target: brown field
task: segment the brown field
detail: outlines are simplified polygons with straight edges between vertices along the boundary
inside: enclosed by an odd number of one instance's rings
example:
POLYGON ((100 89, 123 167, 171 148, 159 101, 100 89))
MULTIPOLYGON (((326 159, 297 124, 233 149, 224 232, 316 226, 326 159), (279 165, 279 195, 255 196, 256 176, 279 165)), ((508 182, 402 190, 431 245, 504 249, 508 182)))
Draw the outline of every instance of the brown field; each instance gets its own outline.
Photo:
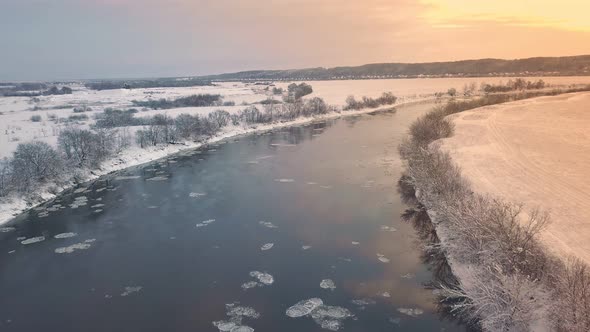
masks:
POLYGON ((450 117, 455 125, 455 133, 453 137, 441 140, 443 150, 448 151, 461 168, 464 176, 470 181, 477 192, 490 194, 512 202, 523 203, 526 209, 539 208, 551 213, 552 222, 540 238, 550 250, 560 255, 573 254, 590 264, 590 93, 578 93, 549 97, 544 97, 481 108, 456 114, 450 117))

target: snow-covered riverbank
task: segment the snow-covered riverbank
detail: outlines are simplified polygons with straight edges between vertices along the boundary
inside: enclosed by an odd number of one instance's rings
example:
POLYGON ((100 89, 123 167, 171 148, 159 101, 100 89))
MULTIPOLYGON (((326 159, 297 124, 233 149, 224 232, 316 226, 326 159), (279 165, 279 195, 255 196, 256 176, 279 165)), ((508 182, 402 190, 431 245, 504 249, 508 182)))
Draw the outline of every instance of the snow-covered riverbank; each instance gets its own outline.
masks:
MULTIPOLYGON (((273 123, 247 127, 243 126, 228 126, 223 128, 220 133, 205 142, 186 141, 173 144, 143 148, 135 146, 126 149, 113 158, 103 162, 100 169, 93 170, 86 175, 85 181, 92 181, 104 175, 127 168, 151 162, 186 150, 197 149, 204 145, 215 143, 230 138, 248 134, 268 131, 280 128, 302 125, 307 123, 376 112, 390 110, 392 106, 375 109, 364 109, 356 111, 346 111, 329 113, 321 116, 299 118, 293 121, 273 123)), ((4 198, 0 205, 0 225, 6 223, 18 215, 38 205, 56 198, 60 193, 77 185, 75 182, 58 188, 52 185, 46 185, 40 188, 35 194, 36 198, 32 202, 22 197, 13 196, 4 198)), ((432 98, 414 99, 409 99, 396 103, 393 107, 416 103, 432 101, 432 98)))

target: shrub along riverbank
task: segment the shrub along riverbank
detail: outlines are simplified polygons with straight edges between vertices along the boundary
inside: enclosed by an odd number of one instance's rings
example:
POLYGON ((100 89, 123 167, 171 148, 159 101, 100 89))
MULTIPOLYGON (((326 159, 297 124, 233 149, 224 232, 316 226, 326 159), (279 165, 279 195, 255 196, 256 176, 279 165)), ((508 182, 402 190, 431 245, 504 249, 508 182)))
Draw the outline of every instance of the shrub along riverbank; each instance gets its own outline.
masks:
MULTIPOLYGON (((263 105, 260 109, 252 105, 232 114, 224 110, 217 110, 205 115, 181 114, 175 118, 162 114, 149 117, 135 117, 138 111, 134 109, 122 110, 106 109, 96 116, 96 121, 89 129, 73 126, 62 128, 58 134, 57 147, 38 141, 19 143, 16 150, 10 158, 0 159, 0 223, 6 220, 7 210, 23 211, 25 206, 39 203, 76 183, 86 181, 93 174, 104 174, 103 165, 117 159, 123 159, 136 142, 136 147, 163 149, 169 146, 196 146, 220 135, 232 135, 254 130, 258 127, 269 128, 286 125, 291 122, 303 119, 309 119, 341 113, 341 109, 327 104, 323 99, 316 97, 304 99, 293 96, 282 104, 273 104, 263 105), (18 210, 12 208, 14 201, 20 201, 18 210), (135 127, 133 131, 129 127, 135 127)), ((201 95, 190 100, 196 99, 203 100, 201 95)), ((137 153, 137 148, 130 153, 137 153)))
POLYGON ((408 138, 400 145, 400 154, 406 163, 407 175, 401 181, 412 186, 418 194, 417 210, 427 211, 433 221, 440 242, 428 249, 445 253, 458 280, 455 284, 442 286, 444 301, 451 303, 451 310, 474 321, 485 331, 590 331, 590 269, 576 258, 569 258, 565 261, 552 256, 537 240, 537 236, 549 222, 549 216, 537 210, 525 211, 521 205, 474 193, 449 155, 436 148, 436 140, 452 136, 454 128, 446 116, 469 109, 511 101, 570 92, 590 91, 589 87, 563 90, 524 92, 513 94, 491 95, 467 101, 452 101, 423 116, 411 125, 408 138))

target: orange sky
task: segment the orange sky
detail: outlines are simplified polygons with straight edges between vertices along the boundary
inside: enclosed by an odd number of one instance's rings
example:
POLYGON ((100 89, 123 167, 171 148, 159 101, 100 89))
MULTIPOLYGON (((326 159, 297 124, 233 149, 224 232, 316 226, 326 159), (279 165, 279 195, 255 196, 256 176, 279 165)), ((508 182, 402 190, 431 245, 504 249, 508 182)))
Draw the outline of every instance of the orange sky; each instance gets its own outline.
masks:
POLYGON ((484 58, 514 58, 590 54, 590 1, 574 0, 539 0, 533 1, 499 0, 216 0, 4 0, 0 14, 0 33, 4 33, 0 67, 0 79, 125 77, 194 75, 253 69, 278 69, 325 66, 356 65, 379 62, 418 62, 484 58))

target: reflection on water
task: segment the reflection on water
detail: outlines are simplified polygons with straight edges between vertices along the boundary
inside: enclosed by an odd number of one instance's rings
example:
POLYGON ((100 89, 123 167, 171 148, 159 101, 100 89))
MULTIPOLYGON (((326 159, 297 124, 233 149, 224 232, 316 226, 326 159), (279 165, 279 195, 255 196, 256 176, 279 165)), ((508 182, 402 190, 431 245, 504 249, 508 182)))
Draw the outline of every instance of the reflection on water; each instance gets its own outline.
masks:
POLYGON ((400 177, 398 184, 398 192, 400 193, 401 199, 408 207, 401 215, 402 219, 409 223, 414 227, 422 245, 422 250, 421 259, 423 263, 429 266, 429 270, 433 273, 433 280, 425 286, 435 290, 439 294, 438 299, 438 311, 442 317, 459 321, 474 331, 479 330, 477 322, 471 319, 469 315, 463 310, 468 310, 465 305, 467 300, 461 297, 458 298, 445 290, 454 290, 459 289, 459 282, 454 275, 444 253, 440 248, 440 242, 434 226, 428 214, 426 208, 416 199, 416 193, 409 177, 405 174, 400 177))
POLYGON ((321 123, 229 140, 197 151, 189 151, 136 168, 119 172, 82 186, 18 218, 0 233, 0 326, 3 331, 205 331, 316 331, 329 330, 358 331, 462 331, 466 329, 437 311, 436 294, 426 286, 433 282, 433 274, 417 244, 421 234, 399 217, 407 207, 394 188, 402 170, 396 149, 410 122, 429 109, 429 105, 415 105, 392 112, 321 123), (289 312, 304 313, 299 317, 289 316, 289 312), (20 242, 43 237, 27 244, 20 242))

